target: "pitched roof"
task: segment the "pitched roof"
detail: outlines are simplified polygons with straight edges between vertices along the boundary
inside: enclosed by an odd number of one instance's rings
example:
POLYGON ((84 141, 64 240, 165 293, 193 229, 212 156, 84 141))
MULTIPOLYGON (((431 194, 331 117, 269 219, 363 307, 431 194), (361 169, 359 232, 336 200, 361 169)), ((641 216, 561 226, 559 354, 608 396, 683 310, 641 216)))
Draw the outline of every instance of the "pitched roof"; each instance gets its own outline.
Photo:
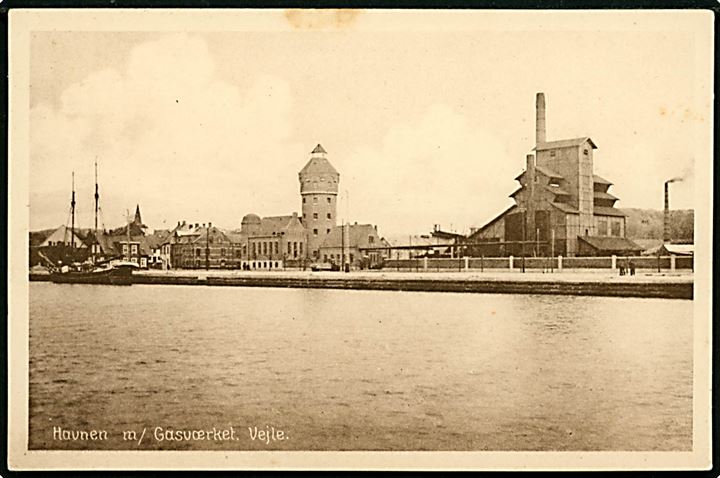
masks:
POLYGON ((593 196, 594 194, 594 198, 605 199, 618 200, 618 198, 611 194, 603 191, 594 191, 593 196))
POLYGON ((614 207, 600 206, 595 206, 593 211, 595 215, 612 216, 620 217, 624 217, 628 216, 620 209, 614 207))
POLYGON ((147 236, 146 237, 147 242, 150 248, 157 248, 167 241, 170 235, 170 231, 156 231, 152 234, 147 236))
POLYGON ((563 212, 571 214, 578 214, 579 212, 577 209, 570 205, 565 203, 552 202, 551 205, 563 212))
POLYGON ((676 255, 694 255, 694 244, 676 244, 666 243, 662 246, 668 253, 676 255))
POLYGON ((642 251, 643 248, 627 238, 619 237, 597 236, 578 236, 578 239, 588 244, 595 249, 601 251, 616 251, 631 252, 642 251))
POLYGON ((506 215, 513 211, 513 210, 518 209, 518 205, 512 205, 479 228, 474 232, 468 236, 469 239, 479 234, 494 224, 501 219, 506 215))
POLYGON ((321 175, 325 174, 336 175, 339 173, 337 171, 327 159, 323 157, 316 157, 311 158, 308 162, 302 169, 300 172, 300 175, 321 175))
POLYGON ((327 151, 320 145, 322 144, 317 144, 317 145, 313 150, 311 153, 312 154, 320 153, 325 154, 327 154, 327 151))
POLYGON ((585 142, 589 142, 593 149, 597 149, 597 147, 591 139, 590 137, 580 137, 576 138, 540 143, 534 149, 538 151, 570 147, 576 147, 581 145, 585 143, 585 142))
POLYGON ((569 192, 564 189, 560 187, 552 186, 547 186, 546 184, 545 189, 555 194, 556 195, 561 195, 570 196, 569 192))
MULTIPOLYGON (((66 225, 62 225, 46 237, 42 242, 41 246, 47 246, 50 242, 55 243, 61 242, 70 244, 71 240, 71 230, 66 225)), ((83 234, 80 229, 75 229, 74 234, 75 238, 74 242, 77 247, 86 247, 85 242, 85 238, 86 234, 83 234)))
POLYGON ((613 183, 597 175, 593 175, 593 179, 594 183, 608 185, 612 185, 613 183))
POLYGON ((261 219, 260 230, 260 235, 275 235, 279 234, 285 230, 290 224, 291 220, 293 219, 293 215, 286 215, 284 216, 274 216, 264 217, 261 219))
MULTIPOLYGON (((381 240, 374 226, 370 224, 352 224, 344 226, 347 230, 349 244, 344 244, 349 247, 357 247, 361 248, 377 246, 381 246, 381 240), (370 236, 377 237, 378 241, 370 245, 369 238, 370 236)), ((343 246, 343 240, 342 236, 343 226, 335 226, 331 230, 326 236, 320 248, 336 248, 343 246)))
MULTIPOLYGON (((556 172, 550 169, 543 166, 536 166, 535 169, 542 174, 547 177, 553 179, 563 179, 563 176, 556 172)), ((514 179, 518 180, 522 178, 526 172, 525 170, 514 179)))
POLYGON ((202 227, 195 230, 196 235, 188 242, 198 244, 205 244, 209 239, 211 243, 219 241, 222 242, 230 242, 230 240, 227 236, 222 230, 214 226, 208 227, 202 227))

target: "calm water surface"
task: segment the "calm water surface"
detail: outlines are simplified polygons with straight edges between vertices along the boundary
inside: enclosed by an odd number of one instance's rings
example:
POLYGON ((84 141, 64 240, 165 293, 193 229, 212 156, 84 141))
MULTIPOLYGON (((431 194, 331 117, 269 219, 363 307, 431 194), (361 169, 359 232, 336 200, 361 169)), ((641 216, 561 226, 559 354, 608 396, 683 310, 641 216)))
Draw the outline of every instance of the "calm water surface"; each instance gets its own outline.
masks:
POLYGON ((30 448, 175 449, 475 450, 691 450, 692 444, 692 301, 673 300, 550 296, 135 285, 124 287, 30 283, 30 448), (235 441, 161 442, 153 438, 154 429, 234 428, 235 441), (53 440, 53 426, 76 430, 107 429, 108 441, 81 442, 53 440), (250 439, 248 426, 281 428, 289 439, 265 444, 250 439), (147 431, 142 442, 123 440, 122 430, 147 431))

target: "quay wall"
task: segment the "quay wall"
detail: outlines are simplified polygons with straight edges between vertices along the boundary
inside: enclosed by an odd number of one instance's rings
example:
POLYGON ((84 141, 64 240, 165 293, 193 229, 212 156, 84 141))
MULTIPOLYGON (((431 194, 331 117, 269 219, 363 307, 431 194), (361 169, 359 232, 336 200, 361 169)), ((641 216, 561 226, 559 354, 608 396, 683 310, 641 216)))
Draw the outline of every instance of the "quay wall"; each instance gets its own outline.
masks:
MULTIPOLYGON (((308 277, 248 275, 244 276, 224 276, 187 275, 183 276, 146 273, 133 275, 133 284, 193 285, 253 287, 304 288, 379 290, 398 291, 484 293, 521 294, 541 294, 653 298, 693 299, 693 282, 674 281, 650 282, 617 282, 582 280, 540 281, 529 280, 435 279, 430 278, 422 279, 375 277, 308 277)), ((30 274, 30 281, 50 280, 47 275, 38 274, 30 274)))

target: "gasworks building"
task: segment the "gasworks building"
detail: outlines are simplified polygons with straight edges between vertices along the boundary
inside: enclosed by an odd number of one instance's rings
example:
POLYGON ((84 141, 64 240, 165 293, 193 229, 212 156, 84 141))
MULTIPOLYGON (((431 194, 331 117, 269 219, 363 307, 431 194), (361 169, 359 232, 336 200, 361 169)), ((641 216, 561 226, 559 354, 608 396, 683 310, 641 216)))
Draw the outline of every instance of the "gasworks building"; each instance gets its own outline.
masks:
POLYGON ((601 256, 638 254, 642 248, 626 237, 626 218, 624 213, 614 206, 618 198, 608 192, 612 182, 594 174, 593 153, 597 146, 590 137, 584 137, 552 141, 546 140, 545 98, 543 92, 536 95, 536 143, 533 154, 527 154, 525 170, 515 178, 521 185, 510 195, 516 203, 467 237, 471 255, 499 256, 510 255, 557 256, 601 256))

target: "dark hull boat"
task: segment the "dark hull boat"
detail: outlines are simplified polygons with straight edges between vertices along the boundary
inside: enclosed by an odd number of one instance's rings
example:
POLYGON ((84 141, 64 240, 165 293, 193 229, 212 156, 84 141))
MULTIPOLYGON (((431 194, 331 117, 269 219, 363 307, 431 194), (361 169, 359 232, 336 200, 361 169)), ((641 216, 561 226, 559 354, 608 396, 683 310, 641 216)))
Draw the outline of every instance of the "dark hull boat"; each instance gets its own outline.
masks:
POLYGON ((70 270, 65 272, 59 271, 50 273, 50 280, 55 283, 101 284, 110 285, 131 285, 133 281, 132 274, 133 268, 128 266, 114 266, 110 268, 86 271, 80 271, 70 270))
MULTIPOLYGON (((55 283, 94 284, 117 285, 131 285, 133 281, 132 273, 134 269, 138 267, 135 263, 125 260, 117 261, 117 257, 99 260, 94 249, 92 256, 83 263, 79 263, 75 246, 75 204, 74 173, 73 171, 71 206, 71 233, 70 252, 62 260, 54 261, 41 253, 40 256, 46 261, 50 280, 55 283)), ((94 241, 98 242, 98 227, 99 191, 97 179, 97 161, 95 167, 95 214, 94 241)), ((128 225, 128 243, 129 241, 130 229, 128 225)), ((92 244, 93 249, 97 244, 92 244)))

